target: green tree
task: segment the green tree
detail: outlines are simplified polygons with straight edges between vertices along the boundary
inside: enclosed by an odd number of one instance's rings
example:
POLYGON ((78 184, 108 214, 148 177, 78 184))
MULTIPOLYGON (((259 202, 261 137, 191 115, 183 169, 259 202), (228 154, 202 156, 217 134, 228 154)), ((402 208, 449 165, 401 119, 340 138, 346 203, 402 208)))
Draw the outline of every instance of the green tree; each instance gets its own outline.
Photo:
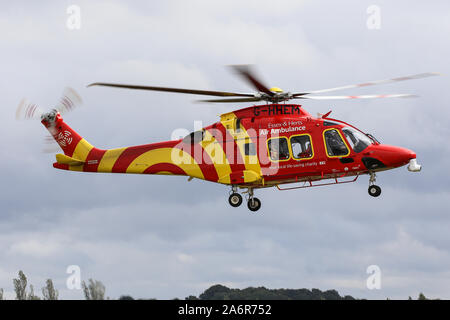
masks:
POLYGON ((87 285, 83 280, 82 285, 82 286, 86 301, 87 300, 104 300, 105 298, 105 286, 99 281, 91 279, 89 279, 89 284, 87 285))
POLYGON ((40 298, 34 294, 34 289, 33 285, 30 285, 30 292, 27 297, 27 300, 40 300, 40 298))
MULTIPOLYGON (((343 300, 341 299, 350 300, 354 300, 354 298, 350 296, 341 297, 336 290, 332 290, 322 291, 318 289, 314 289, 310 290, 306 289, 268 289, 264 287, 250 287, 243 289, 231 289, 221 285, 214 285, 206 290, 198 297, 202 300, 343 300)), ((193 296, 190 296, 185 300, 197 298, 193 296)))
POLYGON ((46 284, 46 286, 42 288, 43 299, 46 300, 58 300, 59 293, 58 290, 55 289, 53 283, 51 279, 47 279, 46 284))
POLYGON ((26 290, 27 284, 27 279, 23 272, 20 270, 18 274, 19 276, 19 278, 15 279, 13 279, 14 288, 16 295, 16 300, 26 300, 27 298, 27 294, 26 290))
POLYGON ((225 300, 224 297, 232 290, 227 287, 219 284, 212 286, 199 296, 201 300, 225 300))
POLYGON ((13 279, 14 288, 16 295, 16 300, 39 300, 40 298, 34 294, 34 288, 31 284, 30 287, 30 293, 27 293, 27 285, 28 283, 27 278, 21 269, 18 274, 20 276, 16 279, 13 279))
POLYGON ((419 300, 428 300, 423 293, 420 293, 418 299, 419 300))
POLYGON ((0 300, 4 300, 4 296, 3 295, 4 291, 1 287, 0 290, 0 300))

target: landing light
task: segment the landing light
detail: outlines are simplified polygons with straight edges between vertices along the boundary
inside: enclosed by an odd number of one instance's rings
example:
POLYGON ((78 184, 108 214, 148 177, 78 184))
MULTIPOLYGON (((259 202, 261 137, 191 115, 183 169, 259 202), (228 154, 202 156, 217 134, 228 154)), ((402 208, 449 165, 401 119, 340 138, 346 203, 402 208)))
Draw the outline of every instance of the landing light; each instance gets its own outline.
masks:
POLYGON ((411 159, 407 168, 409 171, 413 172, 417 172, 421 171, 421 168, 422 166, 418 164, 416 159, 411 159))

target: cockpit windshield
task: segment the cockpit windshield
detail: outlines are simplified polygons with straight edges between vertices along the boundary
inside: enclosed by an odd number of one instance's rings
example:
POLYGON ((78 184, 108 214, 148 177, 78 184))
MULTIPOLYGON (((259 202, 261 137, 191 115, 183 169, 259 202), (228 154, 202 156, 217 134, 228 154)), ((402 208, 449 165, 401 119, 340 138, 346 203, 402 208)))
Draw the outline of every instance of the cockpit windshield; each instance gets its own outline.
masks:
POLYGON ((353 150, 357 153, 361 152, 362 151, 374 142, 370 139, 370 138, 361 132, 351 127, 346 127, 341 130, 344 134, 346 139, 350 145, 353 150))

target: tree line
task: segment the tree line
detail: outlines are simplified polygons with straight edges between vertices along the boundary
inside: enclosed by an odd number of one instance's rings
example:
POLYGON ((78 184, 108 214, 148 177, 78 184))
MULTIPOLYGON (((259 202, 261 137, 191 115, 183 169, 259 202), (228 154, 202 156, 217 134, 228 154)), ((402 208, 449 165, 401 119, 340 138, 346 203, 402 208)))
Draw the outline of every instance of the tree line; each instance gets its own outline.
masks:
MULTIPOLYGON (((46 285, 41 289, 42 297, 40 297, 35 294, 33 285, 28 285, 28 280, 24 273, 20 270, 18 274, 18 278, 13 279, 14 290, 16 295, 15 300, 59 300, 59 291, 55 288, 52 280, 47 278, 46 285)), ((105 286, 99 281, 91 279, 90 278, 87 285, 83 280, 81 284, 83 291, 84 296, 86 300, 105 300, 105 286)), ((0 287, 0 300, 4 300, 4 290, 0 287)))
MULTIPOLYGON (((264 287, 250 287, 243 289, 229 288, 220 284, 216 284, 207 289, 198 296, 191 295, 185 298, 185 300, 357 300, 353 297, 348 295, 342 296, 335 290, 330 290, 322 291, 318 289, 268 289, 264 287)), ((52 279, 47 279, 44 287, 41 288, 42 297, 36 295, 32 284, 28 285, 28 280, 23 272, 19 270, 18 278, 13 279, 14 290, 16 295, 15 300, 59 300, 59 291, 55 288, 52 279)), ((102 282, 97 280, 89 279, 87 285, 83 280, 81 284, 84 296, 86 300, 105 300, 105 295, 106 289, 102 282)), ((127 295, 122 295, 118 300, 134 300, 133 296, 127 295)), ((422 293, 420 293, 417 300, 430 300, 422 293)), ((4 290, 0 288, 0 300, 4 300, 4 290)), ((412 300, 411 296, 407 299, 412 300)))

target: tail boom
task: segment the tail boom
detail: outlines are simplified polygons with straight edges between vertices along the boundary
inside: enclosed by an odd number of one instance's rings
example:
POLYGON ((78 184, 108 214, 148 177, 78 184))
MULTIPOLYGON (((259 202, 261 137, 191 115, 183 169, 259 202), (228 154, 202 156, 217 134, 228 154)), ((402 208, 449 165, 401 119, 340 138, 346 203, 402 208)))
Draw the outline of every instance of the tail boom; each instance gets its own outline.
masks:
POLYGON ((182 141, 170 141, 123 148, 105 150, 96 148, 83 138, 69 126, 64 122, 60 114, 55 111, 42 115, 41 123, 48 129, 65 154, 57 154, 53 167, 62 170, 89 172, 122 173, 149 174, 182 175, 205 179, 208 170, 202 166, 185 150, 178 148, 182 141), (173 161, 175 154, 181 155, 184 161, 179 163, 173 161))

